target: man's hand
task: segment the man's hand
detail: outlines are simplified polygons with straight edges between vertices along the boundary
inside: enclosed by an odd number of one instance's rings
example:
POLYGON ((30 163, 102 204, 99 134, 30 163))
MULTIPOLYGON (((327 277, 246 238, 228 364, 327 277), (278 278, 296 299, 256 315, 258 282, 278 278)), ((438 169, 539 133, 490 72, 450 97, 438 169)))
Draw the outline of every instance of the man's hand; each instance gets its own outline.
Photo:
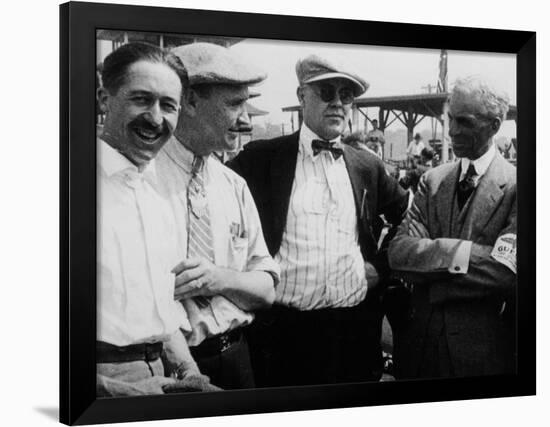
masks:
POLYGON ((221 391, 222 389, 210 383, 209 377, 199 374, 195 374, 191 375, 188 375, 182 379, 170 384, 166 385, 163 389, 165 393, 199 392, 199 391, 206 392, 217 391, 221 391))
POLYGON ((408 235, 412 237, 421 238, 430 238, 430 236, 428 231, 426 227, 422 223, 411 218, 411 219, 408 220, 408 235))
POLYGON ((136 382, 127 382, 107 377, 103 375, 97 375, 97 395, 101 397, 130 396, 160 394, 164 394, 163 387, 173 384, 177 382, 175 379, 162 376, 155 376, 136 382))
POLYGON ((378 285, 379 281, 379 277, 378 273, 376 269, 371 263, 367 262, 365 262, 365 276, 367 280, 367 285, 369 290, 373 289, 378 285))
POLYGON ((228 270, 217 267, 211 261, 201 258, 188 258, 175 266, 172 270, 176 277, 175 282, 175 299, 178 300, 190 298, 198 296, 214 296, 222 293, 225 275, 229 274, 228 270))

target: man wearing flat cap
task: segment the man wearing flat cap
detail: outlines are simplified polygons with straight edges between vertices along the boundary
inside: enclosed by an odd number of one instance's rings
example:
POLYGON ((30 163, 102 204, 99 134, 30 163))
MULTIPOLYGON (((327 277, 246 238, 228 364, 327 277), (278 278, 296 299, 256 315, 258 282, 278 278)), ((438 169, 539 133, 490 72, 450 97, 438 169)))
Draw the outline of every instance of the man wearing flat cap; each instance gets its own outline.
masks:
POLYGON ((241 328, 253 321, 253 310, 269 307, 274 299, 274 286, 279 282, 279 268, 269 254, 262 233, 259 217, 251 195, 244 180, 213 157, 211 153, 233 150, 237 147, 239 133, 250 129, 250 121, 244 105, 249 97, 248 86, 264 81, 265 75, 248 66, 227 48, 207 43, 196 43, 175 48, 173 52, 181 59, 188 71, 190 88, 182 100, 182 108, 174 136, 158 154, 157 165, 165 196, 171 201, 172 212, 178 223, 178 251, 181 262, 173 268, 176 278, 175 298, 181 301, 190 320, 192 332, 186 335, 193 356, 202 372, 210 377, 212 383, 226 389, 255 387, 246 340, 241 328))
POLYGON ((374 218, 383 213, 392 224, 399 223, 407 207, 407 196, 394 180, 385 173, 383 164, 374 154, 343 145, 340 140, 348 120, 353 100, 367 90, 368 84, 360 77, 317 56, 310 56, 297 62, 296 71, 299 83, 297 93, 303 114, 303 123, 298 133, 269 140, 250 142, 231 163, 231 167, 246 179, 257 205, 269 251, 281 265, 281 283, 277 286, 275 303, 272 309, 258 316, 250 334, 253 362, 258 386, 298 385, 376 380, 380 379, 382 368, 380 341, 382 316, 376 287, 380 275, 384 273, 383 263, 379 263, 376 239, 372 230, 374 218))

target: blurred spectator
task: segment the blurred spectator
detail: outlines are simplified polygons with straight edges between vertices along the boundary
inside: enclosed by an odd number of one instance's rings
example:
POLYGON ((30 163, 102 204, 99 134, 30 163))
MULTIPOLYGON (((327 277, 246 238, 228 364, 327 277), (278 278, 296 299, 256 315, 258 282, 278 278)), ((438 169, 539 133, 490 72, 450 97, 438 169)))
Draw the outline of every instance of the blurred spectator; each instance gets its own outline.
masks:
POLYGON ((422 137, 420 133, 416 133, 413 140, 409 143, 406 154, 407 154, 407 159, 411 165, 414 161, 419 159, 422 151, 425 147, 422 137))
POLYGON ((367 133, 366 140, 367 147, 372 151, 379 157, 382 158, 383 154, 383 150, 382 148, 385 142, 384 132, 378 128, 378 122, 376 119, 372 121, 373 129, 367 133))

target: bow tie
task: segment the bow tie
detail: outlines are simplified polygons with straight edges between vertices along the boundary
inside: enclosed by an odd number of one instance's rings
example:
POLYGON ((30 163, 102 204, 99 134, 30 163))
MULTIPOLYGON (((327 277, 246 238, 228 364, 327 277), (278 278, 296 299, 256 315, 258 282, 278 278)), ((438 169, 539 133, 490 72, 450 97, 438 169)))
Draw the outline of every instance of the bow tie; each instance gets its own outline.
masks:
POLYGON ((315 139, 312 142, 312 149, 315 156, 319 154, 323 150, 330 151, 332 155, 335 160, 339 158, 343 153, 343 149, 335 143, 331 143, 327 141, 315 139))

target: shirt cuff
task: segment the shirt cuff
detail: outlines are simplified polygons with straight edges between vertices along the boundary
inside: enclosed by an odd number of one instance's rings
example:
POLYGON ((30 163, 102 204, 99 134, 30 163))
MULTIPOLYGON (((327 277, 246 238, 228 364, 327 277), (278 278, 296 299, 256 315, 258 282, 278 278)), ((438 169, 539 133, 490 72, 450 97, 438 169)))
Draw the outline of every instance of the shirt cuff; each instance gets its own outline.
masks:
POLYGON ((467 274, 469 265, 469 261, 471 252, 472 242, 470 241, 462 241, 459 245, 454 255, 450 266, 448 269, 449 273, 454 274, 467 274))

